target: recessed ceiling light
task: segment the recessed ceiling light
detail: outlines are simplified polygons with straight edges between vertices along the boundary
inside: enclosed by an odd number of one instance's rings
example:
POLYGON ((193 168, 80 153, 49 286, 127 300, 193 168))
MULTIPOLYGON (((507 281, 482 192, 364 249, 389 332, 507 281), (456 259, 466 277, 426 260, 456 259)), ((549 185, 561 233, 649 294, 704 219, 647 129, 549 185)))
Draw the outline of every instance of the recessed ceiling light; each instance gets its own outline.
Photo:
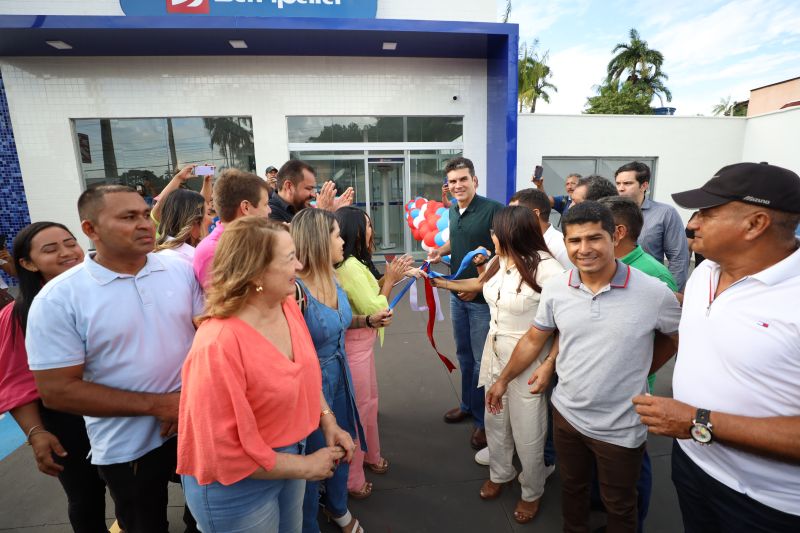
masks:
POLYGON ((61 50, 69 50, 73 48, 72 46, 68 44, 63 41, 58 40, 56 41, 46 41, 46 44, 56 49, 61 50))
POLYGON ((248 48, 248 47, 247 43, 243 40, 229 40, 229 43, 232 48, 237 49, 244 49, 248 48))
POLYGON ((382 49, 384 50, 393 51, 397 49, 397 42, 383 42, 382 49))

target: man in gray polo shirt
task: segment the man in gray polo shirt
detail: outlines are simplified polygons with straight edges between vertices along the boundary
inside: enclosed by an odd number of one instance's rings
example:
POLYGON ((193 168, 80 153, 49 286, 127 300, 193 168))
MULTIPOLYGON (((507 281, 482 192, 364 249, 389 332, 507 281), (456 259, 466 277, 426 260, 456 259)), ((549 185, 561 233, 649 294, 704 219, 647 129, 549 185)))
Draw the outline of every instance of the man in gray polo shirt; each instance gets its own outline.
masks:
POLYGON ((609 209, 595 202, 589 201, 571 207, 564 216, 565 241, 570 260, 577 268, 550 279, 543 286, 538 312, 530 330, 519 342, 501 376, 486 396, 487 409, 493 412, 502 407, 501 399, 508 382, 533 363, 547 339, 558 329, 560 351, 557 356, 544 358, 530 379, 533 394, 545 390, 556 369, 560 379, 553 393, 555 445, 559 460, 562 483, 562 512, 565 532, 588 531, 592 462, 596 461, 601 497, 608 513, 608 532, 637 531, 637 484, 647 434, 634 409, 632 398, 647 391, 647 376, 665 363, 676 351, 680 307, 673 293, 661 282, 614 259, 614 219, 609 209))

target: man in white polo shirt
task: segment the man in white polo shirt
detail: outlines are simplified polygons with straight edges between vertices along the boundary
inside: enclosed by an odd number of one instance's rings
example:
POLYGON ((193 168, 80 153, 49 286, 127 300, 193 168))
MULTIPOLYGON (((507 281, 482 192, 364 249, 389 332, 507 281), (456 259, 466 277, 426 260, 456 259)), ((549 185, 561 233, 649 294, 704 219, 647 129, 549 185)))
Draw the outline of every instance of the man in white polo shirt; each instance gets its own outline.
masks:
POLYGON ((97 464, 114 500, 117 514, 127 533, 167 533, 167 487, 176 465, 176 434, 182 365, 194 337, 193 317, 203 312, 202 294, 191 267, 182 260, 151 253, 156 235, 149 208, 137 191, 120 185, 104 185, 85 191, 77 202, 84 232, 93 242, 97 250, 80 265, 49 282, 36 297, 30 309, 26 348, 43 402, 52 409, 84 415, 91 446, 92 464, 97 464))
POLYGON ((531 328, 516 346, 509 362, 486 396, 487 411, 494 412, 502 408, 501 400, 508 383, 533 363, 549 337, 558 329, 559 354, 542 359, 530 380, 532 394, 544 391, 557 370, 559 379, 552 396, 555 449, 558 455, 562 485, 562 516, 566 533, 587 532, 589 527, 592 462, 596 462, 601 498, 608 513, 608 531, 634 533, 637 529, 637 487, 648 429, 638 420, 631 398, 647 391, 647 376, 662 366, 675 352, 680 308, 674 293, 662 282, 614 258, 615 224, 611 211, 593 200, 571 206, 564 216, 565 241, 570 260, 577 268, 550 279, 543 285, 537 314, 531 328))
POLYGON ((681 342, 673 378, 673 399, 645 396, 634 398, 638 413, 651 432, 674 437, 671 475, 677 491, 686 532, 800 532, 800 310, 800 252, 795 230, 800 220, 800 176, 789 170, 768 164, 741 163, 724 167, 701 188, 672 195, 677 205, 700 212, 688 225, 695 231, 695 249, 707 258, 694 271, 686 286, 680 330, 681 342))

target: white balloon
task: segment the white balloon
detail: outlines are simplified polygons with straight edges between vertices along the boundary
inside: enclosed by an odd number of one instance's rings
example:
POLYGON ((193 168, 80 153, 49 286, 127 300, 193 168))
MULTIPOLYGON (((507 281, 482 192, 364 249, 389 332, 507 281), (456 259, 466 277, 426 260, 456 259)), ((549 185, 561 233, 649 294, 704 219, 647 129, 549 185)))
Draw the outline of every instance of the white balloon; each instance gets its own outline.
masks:
POLYGON ((421 210, 420 214, 415 218, 414 217, 413 223, 415 228, 419 228, 420 225, 425 219, 424 215, 421 210))
POLYGON ((449 241, 450 233, 450 228, 448 227, 443 230, 442 231, 442 238, 445 242, 449 241))

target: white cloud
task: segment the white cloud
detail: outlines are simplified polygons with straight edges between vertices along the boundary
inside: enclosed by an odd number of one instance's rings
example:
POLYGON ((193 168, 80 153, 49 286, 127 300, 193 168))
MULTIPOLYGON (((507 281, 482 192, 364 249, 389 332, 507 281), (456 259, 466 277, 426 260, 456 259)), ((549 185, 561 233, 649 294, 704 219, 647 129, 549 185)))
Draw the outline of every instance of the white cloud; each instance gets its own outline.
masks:
POLYGON ((606 75, 606 65, 609 59, 608 51, 592 49, 584 45, 580 45, 551 54, 549 64, 553 72, 553 76, 550 81, 558 88, 558 92, 551 92, 551 100, 549 104, 542 101, 537 101, 537 112, 548 113, 580 113, 583 109, 587 98, 595 94, 594 87, 602 82, 606 75))
POLYGON ((674 21, 651 39, 651 46, 661 51, 665 57, 664 70, 671 75, 697 71, 701 68, 712 69, 721 62, 730 60, 742 55, 751 54, 781 38, 800 35, 800 5, 795 3, 787 4, 774 0, 737 0, 728 3, 704 15, 697 15, 682 22, 674 21))
MULTIPOLYGON (((509 22, 520 24, 520 42, 525 41, 530 44, 546 30, 553 26, 564 17, 579 17, 585 13, 592 0, 551 0, 546 2, 542 1, 530 2, 512 1, 512 10, 509 18, 509 22)), ((506 2, 499 2, 504 8, 506 2)))

